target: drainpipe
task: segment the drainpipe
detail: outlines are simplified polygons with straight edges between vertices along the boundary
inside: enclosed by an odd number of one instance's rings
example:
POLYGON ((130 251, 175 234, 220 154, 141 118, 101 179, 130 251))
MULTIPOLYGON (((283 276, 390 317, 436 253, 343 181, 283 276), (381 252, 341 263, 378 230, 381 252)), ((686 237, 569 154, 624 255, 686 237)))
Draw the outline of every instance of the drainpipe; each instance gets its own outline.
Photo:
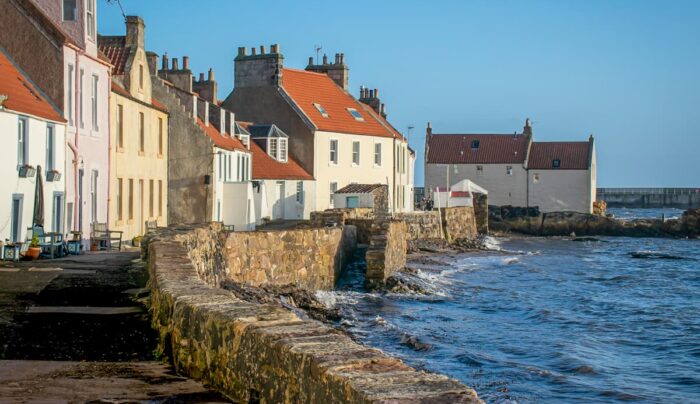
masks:
POLYGON ((111 70, 108 70, 108 78, 106 81, 108 100, 107 106, 108 120, 106 127, 108 142, 108 155, 107 178, 107 199, 106 222, 109 229, 110 219, 111 191, 111 157, 112 153, 111 122, 111 78, 111 70))
POLYGON ((78 49, 74 49, 75 55, 75 59, 74 84, 75 88, 74 90, 75 96, 73 100, 73 105, 69 106, 69 108, 74 108, 75 113, 73 114, 75 118, 74 124, 75 132, 74 145, 68 143, 75 157, 73 161, 74 169, 74 205, 73 226, 73 230, 77 230, 76 224, 80 222, 78 215, 80 211, 78 204, 79 202, 78 192, 79 188, 79 161, 80 157, 79 148, 79 133, 80 127, 79 123, 82 118, 78 106, 79 105, 78 101, 82 95, 80 92, 79 77, 80 66, 79 53, 78 49))

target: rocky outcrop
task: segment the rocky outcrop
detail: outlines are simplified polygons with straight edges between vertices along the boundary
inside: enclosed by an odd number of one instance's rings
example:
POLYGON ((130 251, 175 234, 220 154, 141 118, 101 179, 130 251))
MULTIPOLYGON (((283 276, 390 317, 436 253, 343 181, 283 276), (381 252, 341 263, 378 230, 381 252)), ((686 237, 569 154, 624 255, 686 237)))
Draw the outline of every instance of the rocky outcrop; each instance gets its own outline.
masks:
POLYGON ((359 345, 346 336, 314 320, 305 320, 283 307, 246 301, 210 283, 216 281, 216 276, 203 276, 222 256, 208 258, 212 247, 201 236, 214 234, 213 240, 221 240, 209 226, 197 228, 177 227, 158 230, 147 237, 143 245, 150 275, 151 302, 150 309, 153 315, 153 325, 160 334, 160 351, 171 358, 177 371, 202 381, 222 391, 235 402, 294 403, 463 403, 480 402, 475 392, 460 383, 442 375, 416 371, 399 360, 387 356, 380 351, 359 345))
POLYGON ((641 219, 626 221, 618 220, 613 218, 575 212, 555 212, 540 214, 536 216, 527 215, 506 217, 500 219, 491 217, 490 226, 492 230, 514 232, 530 235, 545 236, 567 236, 573 233, 579 236, 596 236, 659 237, 700 237, 700 209, 692 209, 685 212, 681 218, 663 221, 659 219, 641 219))

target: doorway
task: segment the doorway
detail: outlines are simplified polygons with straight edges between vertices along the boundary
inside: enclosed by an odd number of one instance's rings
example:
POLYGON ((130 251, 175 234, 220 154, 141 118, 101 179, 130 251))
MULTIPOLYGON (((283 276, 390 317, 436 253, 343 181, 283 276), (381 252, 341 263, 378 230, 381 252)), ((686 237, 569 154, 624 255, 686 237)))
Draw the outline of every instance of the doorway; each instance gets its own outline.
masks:
POLYGON ((273 206, 273 220, 284 219, 285 192, 285 184, 282 180, 275 183, 275 202, 273 206))

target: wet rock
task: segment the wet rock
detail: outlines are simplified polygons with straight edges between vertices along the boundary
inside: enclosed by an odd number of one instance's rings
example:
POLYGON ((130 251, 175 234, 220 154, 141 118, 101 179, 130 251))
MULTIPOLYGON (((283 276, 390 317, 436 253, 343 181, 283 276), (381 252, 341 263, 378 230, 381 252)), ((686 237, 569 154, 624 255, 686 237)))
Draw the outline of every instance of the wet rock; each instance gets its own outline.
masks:
POLYGON ((571 239, 571 241, 578 242, 606 242, 608 241, 604 240, 594 237, 575 237, 571 239))
POLYGON ((433 349, 433 345, 421 341, 417 337, 410 335, 404 335, 401 340, 401 344, 410 348, 416 351, 428 351, 433 349))
POLYGON ((649 251, 641 251, 637 252, 632 252, 629 254, 632 258, 643 259, 661 259, 680 260, 685 258, 683 257, 665 253, 649 251))

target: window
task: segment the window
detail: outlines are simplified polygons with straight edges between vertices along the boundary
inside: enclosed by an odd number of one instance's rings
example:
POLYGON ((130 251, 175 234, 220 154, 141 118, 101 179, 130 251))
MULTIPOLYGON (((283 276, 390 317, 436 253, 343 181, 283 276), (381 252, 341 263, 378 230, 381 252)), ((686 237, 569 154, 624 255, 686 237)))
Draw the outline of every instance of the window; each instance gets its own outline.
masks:
POLYGON ((92 201, 91 210, 91 217, 92 223, 98 222, 98 184, 99 170, 91 170, 91 203, 92 201))
POLYGON ((84 70, 82 69, 80 70, 79 89, 80 93, 79 98, 79 107, 80 127, 84 129, 84 110, 83 106, 84 92, 84 70))
POLYGON ((228 165, 227 170, 226 181, 231 181, 233 177, 232 176, 232 157, 231 153, 228 153, 227 155, 228 165))
POLYGON ((158 118, 159 131, 158 134, 158 155, 161 156, 163 155, 163 145, 164 147, 163 138, 163 120, 162 118, 158 118))
POLYGON ((163 182, 162 180, 158 180, 158 217, 162 217, 163 213, 163 182))
POLYGON ((277 160, 278 156, 278 148, 277 139, 275 138, 269 138, 268 141, 268 154, 277 160))
POLYGON ((280 138, 279 141, 279 153, 278 160, 283 162, 287 162, 288 158, 287 143, 287 139, 285 138, 280 138))
POLYGON ((17 162, 18 166, 23 166, 28 164, 28 120, 25 118, 19 118, 18 123, 18 141, 17 158, 17 162))
POLYGON ((92 129, 95 131, 99 130, 98 125, 98 94, 97 96, 98 90, 98 76, 94 75, 92 77, 92 91, 91 95, 92 117, 92 129))
POLYGON ((471 148, 474 150, 478 149, 480 145, 480 141, 477 139, 473 139, 471 143, 471 148))
POLYGON ((122 203, 123 191, 123 179, 118 177, 117 182, 116 202, 117 208, 117 218, 119 221, 123 220, 123 207, 122 203))
POLYGON ((244 146, 248 149, 250 148, 249 141, 249 136, 247 135, 240 135, 240 139, 244 146))
POLYGON ((314 102, 314 106, 317 110, 324 118, 328 118, 329 116, 325 109, 319 104, 315 103, 314 102))
POLYGON ((479 166, 476 166, 477 175, 482 175, 483 173, 483 166, 477 165, 479 166))
POLYGON ((381 166, 382 162, 382 157, 381 153, 382 145, 381 143, 375 143, 374 148, 374 165, 377 166, 381 166))
POLYGON ((93 41, 95 40, 95 0, 86 0, 86 15, 87 33, 89 38, 93 41))
POLYGON ((360 142, 358 141, 353 141, 352 148, 352 161, 353 165, 357 165, 356 166, 360 164, 360 142))
POLYGON ((338 164, 338 140, 334 139, 331 139, 330 142, 329 146, 330 150, 330 154, 329 159, 330 159, 330 163, 334 164, 338 164))
POLYGON ((243 174, 242 163, 243 165, 242 159, 240 154, 237 154, 237 179, 238 181, 242 181, 243 179, 243 174))
POLYGON ((141 154, 145 153, 145 116, 143 112, 139 112, 139 151, 141 154))
POLYGON ((139 87, 142 91, 143 90, 144 84, 144 67, 141 63, 139 66, 139 87))
POLYGON ((245 161, 244 170, 245 171, 244 178, 245 181, 249 181, 251 179, 250 168, 250 155, 246 155, 245 157, 245 161))
POLYGON ((55 170, 55 127, 50 124, 47 125, 46 140, 46 170, 48 171, 55 170))
POLYGON ((333 205, 333 196, 336 191, 337 191, 338 187, 338 183, 336 182, 331 182, 330 185, 330 203, 332 207, 333 205))
POLYGON ((364 121, 364 119, 362 116, 356 109, 352 108, 347 108, 347 110, 352 116, 356 121, 364 121))
POLYGON ((219 151, 217 152, 219 161, 218 178, 219 182, 223 181, 223 172, 224 174, 223 165, 224 161, 223 160, 223 156, 221 151, 219 151))
POLYGON ((63 0, 63 21, 75 21, 77 18, 77 7, 76 0, 63 0))
POLYGON ((155 200, 154 193, 154 180, 152 179, 150 180, 149 181, 149 217, 152 218, 154 217, 154 198, 155 200))
POLYGON ((297 181, 296 188, 296 202, 303 204, 303 181, 297 181))
POLYGON ((540 174, 537 173, 533 174, 533 183, 538 183, 540 178, 539 179, 539 175, 540 174))
POLYGON ((124 146, 123 125, 123 105, 119 104, 117 106, 116 122, 117 136, 117 148, 122 150, 124 146))
POLYGON ((74 113, 73 109, 74 95, 74 68, 72 64, 68 64, 68 70, 67 85, 68 89, 67 104, 66 111, 67 109, 67 116, 69 123, 69 125, 73 126, 73 119, 74 113))
POLYGON ((508 176, 512 176, 513 174, 513 170, 512 166, 507 166, 506 169, 506 173, 508 176))
POLYGON ((64 196, 62 192, 54 192, 53 199, 52 229, 54 232, 61 233, 63 232, 63 204, 64 196))
POLYGON ((23 194, 14 194, 12 200, 11 233, 11 242, 17 242, 21 241, 22 231, 22 221, 23 199, 23 194))
POLYGON ((128 219, 133 221, 134 194, 133 179, 129 179, 128 182, 128 219))
POLYGON ((555 168, 559 168, 561 166, 561 162, 560 159, 554 159, 552 162, 552 167, 555 168))

